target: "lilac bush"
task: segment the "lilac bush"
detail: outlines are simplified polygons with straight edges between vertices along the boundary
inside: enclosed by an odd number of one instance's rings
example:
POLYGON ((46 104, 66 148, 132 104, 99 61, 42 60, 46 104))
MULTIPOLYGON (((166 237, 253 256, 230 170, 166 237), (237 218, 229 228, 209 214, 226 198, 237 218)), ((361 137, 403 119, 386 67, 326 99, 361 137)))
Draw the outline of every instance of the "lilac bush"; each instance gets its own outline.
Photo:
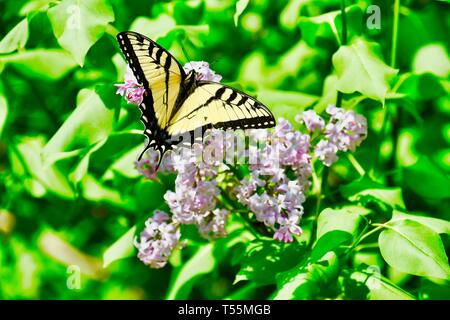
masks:
MULTIPOLYGON (((352 110, 347 110, 329 105, 323 118, 313 110, 307 110, 297 115, 295 125, 287 120, 280 118, 277 125, 271 130, 261 129, 246 130, 244 134, 257 143, 246 145, 247 149, 240 153, 234 149, 236 139, 242 139, 242 135, 237 132, 233 134, 216 129, 208 130, 203 139, 203 143, 194 143, 191 149, 180 148, 179 152, 167 152, 157 173, 158 153, 151 149, 147 151, 147 157, 136 162, 136 168, 145 178, 156 179, 158 174, 172 172, 176 174, 174 190, 167 190, 164 196, 165 201, 170 209, 171 215, 158 211, 146 222, 146 226, 134 244, 139 251, 138 256, 144 263, 154 268, 160 268, 166 264, 171 252, 179 245, 181 237, 180 225, 195 225, 203 238, 210 239, 227 236, 226 227, 228 218, 234 214, 245 214, 250 222, 263 224, 274 240, 289 243, 302 233, 300 222, 304 211, 303 204, 310 192, 311 180, 316 162, 328 167, 337 161, 339 152, 355 151, 367 135, 367 120, 352 110), (241 179, 236 174, 236 169, 245 167, 249 173, 241 179), (224 195, 231 200, 224 203, 224 195), (229 157, 229 151, 235 152, 229 157), (246 208, 245 212, 238 208, 246 208)), ((127 71, 124 84, 120 84, 117 93, 125 97, 129 103, 138 103, 143 89, 133 76, 127 71)), ((185 65, 185 71, 196 70, 199 79, 219 81, 221 77, 211 70, 206 62, 192 62, 185 65)))

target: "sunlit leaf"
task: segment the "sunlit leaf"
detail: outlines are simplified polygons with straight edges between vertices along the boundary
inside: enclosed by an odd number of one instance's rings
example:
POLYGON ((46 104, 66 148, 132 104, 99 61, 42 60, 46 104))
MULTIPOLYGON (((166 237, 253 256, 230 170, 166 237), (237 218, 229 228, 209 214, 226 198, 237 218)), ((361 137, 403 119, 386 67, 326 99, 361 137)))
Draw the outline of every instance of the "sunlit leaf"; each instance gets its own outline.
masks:
POLYGON ((11 151, 10 158, 17 168, 16 172, 21 175, 25 182, 25 186, 29 189, 31 193, 37 196, 43 196, 46 189, 64 198, 73 198, 75 195, 74 191, 67 178, 63 173, 58 165, 52 166, 45 166, 41 159, 41 155, 44 145, 43 139, 37 138, 22 138, 11 151))
POLYGON ((392 221, 403 220, 405 219, 415 221, 421 224, 426 226, 432 230, 436 233, 441 234, 450 234, 450 222, 442 219, 439 219, 422 215, 418 215, 414 214, 406 213, 400 211, 394 210, 392 217, 392 221))
POLYGON ((237 28, 238 25, 238 20, 248 5, 249 1, 250 0, 237 0, 236 3, 236 9, 233 19, 234 17, 234 23, 237 28))
POLYGON ((8 114, 8 104, 6 99, 3 93, 3 86, 0 82, 0 139, 1 137, 3 132, 4 126, 6 122, 8 114))
POLYGON ((115 261, 126 258, 131 256, 134 250, 133 241, 136 230, 136 225, 130 229, 122 236, 115 242, 104 251, 103 256, 103 267, 105 268, 115 261))
POLYGON ((357 38, 350 44, 345 46, 341 46, 333 56, 333 62, 338 78, 337 89, 345 93, 349 93, 358 92, 368 97, 379 101, 384 104, 386 95, 390 87, 389 81, 397 74, 398 70, 392 68, 385 64, 382 59, 381 50, 380 46, 376 43, 366 41, 361 38, 357 38))
POLYGON ((51 80, 59 79, 66 75, 68 72, 76 66, 76 62, 73 60, 72 56, 63 50, 57 49, 35 49, 9 55, 0 56, 0 64, 12 64, 22 73, 28 77, 51 80))
POLYGON ((174 282, 170 285, 169 290, 166 298, 172 300, 175 299, 186 299, 192 287, 199 277, 205 274, 212 272, 216 265, 216 261, 213 254, 213 244, 207 244, 209 245, 202 246, 194 256, 184 264, 178 272, 174 282))
POLYGON ((45 230, 39 236, 37 242, 39 249, 45 254, 53 259, 66 266, 75 266, 79 269, 81 273, 91 278, 99 280, 104 279, 106 275, 105 269, 102 268, 102 264, 100 260, 94 257, 88 255, 82 252, 70 244, 62 238, 50 230, 45 230))
POLYGON ((176 27, 176 23, 173 18, 165 14, 161 14, 155 19, 151 19, 144 17, 139 17, 131 24, 130 30, 141 33, 156 41, 161 37, 163 37, 176 27))
MULTIPOLYGON (((298 19, 300 28, 302 32, 302 38, 307 42, 309 46, 314 47, 328 42, 333 43, 342 41, 341 38, 341 24, 342 18, 340 9, 335 11, 328 12, 322 15, 311 17, 303 17, 301 15, 298 19)), ((355 5, 346 8, 347 22, 348 20, 347 30, 349 38, 361 34, 363 22, 363 14, 361 8, 355 5)))
POLYGON ((77 107, 64 123, 48 142, 43 151, 43 155, 49 163, 66 156, 74 156, 73 152, 83 148, 91 146, 106 138, 112 129, 113 119, 113 111, 106 108, 98 95, 93 90, 87 89, 83 89, 78 96, 77 107))
POLYGON ((15 51, 15 50, 24 48, 26 43, 28 39, 28 18, 25 18, 17 24, 0 42, 0 53, 9 53, 15 51))
POLYGON ((413 63, 413 69, 416 73, 420 74, 425 73, 431 73, 435 75, 443 78, 447 78, 450 74, 450 61, 446 47, 443 43, 434 43, 421 47, 415 55, 413 63))
POLYGON ((56 37, 61 46, 72 54, 77 63, 82 66, 84 62, 85 55, 93 44, 101 37, 105 30, 108 23, 114 21, 114 14, 112 9, 108 3, 102 0, 86 0, 82 1, 74 0, 63 0, 61 3, 48 10, 48 15, 50 20, 56 37))
POLYGON ((420 276, 426 276, 446 279, 450 279, 450 268, 443 244, 438 234, 423 224, 410 220, 405 219, 388 224, 388 227, 380 233, 379 239, 379 243, 381 254, 388 264, 397 269, 404 272, 420 276))
POLYGON ((86 175, 80 182, 80 187, 82 195, 85 199, 95 202, 103 202, 108 203, 127 210, 134 210, 134 204, 129 202, 127 199, 123 199, 120 192, 106 186, 102 184, 91 175, 86 175))
POLYGON ((311 260, 316 261, 323 257, 328 252, 336 249, 341 245, 346 244, 350 244, 352 239, 356 236, 363 224, 363 217, 351 207, 345 208, 339 209, 334 209, 328 208, 323 210, 320 214, 317 223, 317 241, 313 247, 313 250, 311 254, 311 260))

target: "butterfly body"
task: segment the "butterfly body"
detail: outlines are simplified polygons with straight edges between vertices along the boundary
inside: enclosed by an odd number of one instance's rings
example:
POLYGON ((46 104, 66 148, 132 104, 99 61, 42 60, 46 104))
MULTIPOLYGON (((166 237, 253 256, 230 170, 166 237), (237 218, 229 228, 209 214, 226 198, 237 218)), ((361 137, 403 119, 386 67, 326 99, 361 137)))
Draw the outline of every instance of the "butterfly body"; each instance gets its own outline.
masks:
POLYGON ((178 61, 166 50, 150 39, 138 33, 128 31, 119 33, 117 37, 120 47, 126 58, 137 80, 142 84, 145 89, 142 102, 139 106, 142 113, 141 119, 145 126, 144 134, 148 137, 148 145, 139 157, 140 159, 147 149, 152 147, 160 152, 160 162, 164 153, 182 142, 192 144, 197 133, 201 135, 209 128, 228 129, 248 129, 273 127, 275 123, 272 113, 261 103, 252 97, 236 89, 216 82, 200 80, 198 73, 193 69, 187 74, 178 61))

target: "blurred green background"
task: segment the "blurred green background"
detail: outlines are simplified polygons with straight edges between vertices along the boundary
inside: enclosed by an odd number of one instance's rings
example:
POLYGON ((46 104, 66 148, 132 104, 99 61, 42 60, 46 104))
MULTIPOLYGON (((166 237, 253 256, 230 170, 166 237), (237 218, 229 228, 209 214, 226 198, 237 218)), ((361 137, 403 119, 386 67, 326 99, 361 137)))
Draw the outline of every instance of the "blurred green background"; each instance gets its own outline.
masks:
MULTIPOLYGON (((155 208, 164 207, 163 192, 173 186, 173 176, 163 177, 164 185, 145 179, 135 171, 134 162, 144 143, 138 109, 116 96, 113 84, 122 82, 126 64, 114 39, 118 31, 132 30, 145 34, 167 48, 183 64, 189 60, 205 60, 229 84, 258 96, 276 115, 292 120, 301 110, 312 107, 321 113, 329 103, 336 103, 337 90, 344 92, 342 106, 354 109, 368 118, 369 135, 355 156, 366 171, 407 206, 403 209, 448 221, 450 156, 449 89, 450 61, 448 55, 449 5, 447 1, 401 0, 395 12, 394 1, 346 0, 347 42, 342 35, 341 1, 288 0, 284 1, 254 0, 143 1, 103 0, 24 1, 0 0, 0 299, 61 299, 270 298, 277 287, 274 273, 296 265, 290 259, 301 251, 302 246, 285 248, 276 244, 267 245, 283 262, 272 270, 252 265, 254 274, 233 285, 242 264, 238 261, 251 239, 237 228, 228 238, 209 243, 190 230, 185 231, 192 244, 171 258, 171 264, 160 270, 150 269, 138 260, 130 246, 133 235, 155 208), (395 28, 394 13, 398 12, 399 22, 395 28)), ((345 282, 346 271, 363 263, 378 266, 390 284, 401 286, 416 298, 450 298, 448 282, 405 274, 385 264, 374 238, 372 247, 340 266, 345 290, 332 288, 314 298, 358 298, 361 288, 358 281, 345 282)), ((339 194, 326 199, 331 206, 353 201, 339 187, 359 177, 347 158, 343 157, 328 173, 328 186, 339 194)), ((448 225, 440 238, 447 252, 449 248, 448 225)), ((308 234, 306 219, 303 230, 308 234)))

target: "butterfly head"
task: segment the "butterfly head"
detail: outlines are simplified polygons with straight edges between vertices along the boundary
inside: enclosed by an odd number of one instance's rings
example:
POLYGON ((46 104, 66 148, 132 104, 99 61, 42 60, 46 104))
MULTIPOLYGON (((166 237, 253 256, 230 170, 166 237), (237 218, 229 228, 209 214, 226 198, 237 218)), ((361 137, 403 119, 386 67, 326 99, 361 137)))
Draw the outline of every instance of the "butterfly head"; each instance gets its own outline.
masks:
POLYGON ((190 70, 187 75, 186 78, 187 82, 188 81, 192 79, 194 80, 197 79, 198 74, 197 73, 195 70, 190 70))
POLYGON ((190 70, 186 76, 184 83, 185 83, 185 87, 187 88, 187 91, 189 91, 193 89, 198 78, 198 72, 197 74, 194 70, 190 70))

